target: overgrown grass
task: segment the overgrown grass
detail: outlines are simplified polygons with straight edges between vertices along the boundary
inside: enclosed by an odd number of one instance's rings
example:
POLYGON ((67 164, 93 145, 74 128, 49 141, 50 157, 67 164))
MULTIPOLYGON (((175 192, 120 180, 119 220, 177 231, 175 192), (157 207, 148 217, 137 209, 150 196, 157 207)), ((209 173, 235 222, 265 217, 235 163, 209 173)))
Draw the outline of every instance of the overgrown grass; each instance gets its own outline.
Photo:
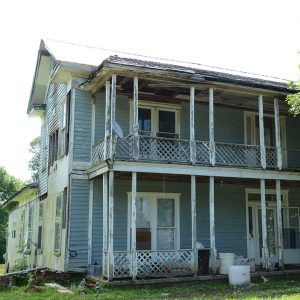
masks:
MULTIPOLYGON (((196 283, 192 286, 184 287, 168 287, 160 288, 154 287, 150 288, 138 287, 101 287, 98 297, 92 290, 86 295, 77 295, 79 294, 70 295, 60 294, 50 288, 44 288, 41 293, 24 294, 25 287, 21 287, 7 291, 0 291, 0 299, 6 300, 11 299, 83 299, 81 300, 90 299, 147 299, 223 299, 243 299, 247 300, 260 299, 280 299, 289 300, 300 299, 300 275, 286 278, 271 278, 269 282, 263 283, 262 279, 257 279, 251 286, 243 288, 235 288, 231 287, 226 283, 208 283, 200 282, 196 283)), ((75 292, 79 292, 78 288, 72 288, 75 292)))
POLYGON ((5 265, 4 264, 0 264, 0 275, 4 274, 5 270, 5 265))

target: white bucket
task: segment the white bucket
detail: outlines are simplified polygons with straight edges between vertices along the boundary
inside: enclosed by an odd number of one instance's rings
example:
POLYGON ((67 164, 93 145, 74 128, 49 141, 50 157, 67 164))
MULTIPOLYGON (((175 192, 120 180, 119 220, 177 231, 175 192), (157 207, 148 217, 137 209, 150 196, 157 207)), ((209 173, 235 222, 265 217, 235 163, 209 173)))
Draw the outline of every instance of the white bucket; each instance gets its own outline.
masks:
POLYGON ((222 274, 228 274, 228 267, 232 266, 234 265, 234 261, 235 255, 234 253, 219 253, 219 273, 222 274))
POLYGON ((238 286, 242 286, 249 285, 250 283, 250 266, 248 265, 246 266, 231 266, 228 268, 228 272, 229 282, 231 285, 238 286))

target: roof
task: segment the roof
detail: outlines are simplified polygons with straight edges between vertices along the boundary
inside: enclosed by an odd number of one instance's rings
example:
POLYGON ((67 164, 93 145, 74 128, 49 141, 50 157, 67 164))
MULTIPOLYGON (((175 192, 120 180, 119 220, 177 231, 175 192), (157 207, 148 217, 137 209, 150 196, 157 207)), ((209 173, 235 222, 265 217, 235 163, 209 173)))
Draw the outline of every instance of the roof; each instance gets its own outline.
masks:
POLYGON ((52 73, 57 68, 57 64, 74 64, 74 68, 79 68, 80 64, 84 71, 90 73, 90 79, 87 84, 92 80, 105 64, 111 64, 141 68, 141 73, 144 68, 152 69, 154 71, 160 71, 164 70, 176 73, 191 75, 195 79, 223 83, 230 83, 252 87, 256 87, 285 92, 286 93, 290 92, 287 87, 288 81, 284 79, 262 75, 228 69, 219 68, 198 63, 154 57, 136 54, 108 49, 82 45, 54 40, 48 39, 43 39, 40 44, 33 83, 27 111, 29 114, 36 105, 40 108, 46 96, 48 83, 52 73))
POLYGON ((38 189, 38 183, 31 183, 25 186, 21 189, 18 192, 8 199, 1 204, 0 207, 7 207, 10 203, 14 202, 15 199, 22 194, 30 190, 37 189, 38 189))

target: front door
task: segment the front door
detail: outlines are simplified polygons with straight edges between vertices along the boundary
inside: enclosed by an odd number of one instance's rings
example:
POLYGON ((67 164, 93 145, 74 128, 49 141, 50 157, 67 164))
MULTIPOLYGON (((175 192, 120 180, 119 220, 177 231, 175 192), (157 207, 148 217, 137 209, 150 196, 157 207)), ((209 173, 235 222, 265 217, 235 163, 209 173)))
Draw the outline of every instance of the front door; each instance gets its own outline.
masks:
MULTIPOLYGON (((262 263, 262 253, 263 249, 262 238, 262 225, 261 210, 260 206, 256 205, 250 205, 248 208, 248 218, 249 222, 248 227, 249 227, 248 240, 248 254, 249 258, 255 258, 256 265, 262 263)), ((266 210, 266 216, 267 238, 267 244, 269 251, 269 256, 272 260, 276 261, 277 257, 277 224, 276 207, 267 207, 266 210)))

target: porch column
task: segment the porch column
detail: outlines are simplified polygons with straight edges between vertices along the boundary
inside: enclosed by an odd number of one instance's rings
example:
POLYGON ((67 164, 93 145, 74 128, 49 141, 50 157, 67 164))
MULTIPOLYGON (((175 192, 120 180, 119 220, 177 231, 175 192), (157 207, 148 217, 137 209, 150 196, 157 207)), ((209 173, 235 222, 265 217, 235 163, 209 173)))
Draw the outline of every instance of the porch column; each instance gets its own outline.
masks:
POLYGON ((133 126, 132 131, 134 136, 133 151, 133 156, 134 160, 138 160, 139 156, 139 136, 138 129, 139 131, 138 116, 138 77, 134 77, 134 86, 133 90, 134 90, 133 109, 133 126))
POLYGON ((281 193, 281 184, 280 180, 276 180, 276 189, 277 215, 277 220, 278 224, 277 228, 278 232, 278 251, 279 265, 280 269, 284 270, 284 264, 283 245, 283 241, 282 222, 282 216, 281 193))
POLYGON ((195 89, 196 88, 192 87, 190 89, 190 159, 192 164, 195 164, 196 160, 196 149, 195 136, 194 117, 195 113, 194 112, 195 108, 194 107, 195 89))
POLYGON ((114 216, 114 171, 110 170, 112 171, 109 171, 109 187, 108 185, 109 192, 109 196, 108 221, 108 246, 109 262, 108 275, 108 279, 111 280, 113 279, 114 262, 113 247, 113 240, 114 236, 113 232, 114 216))
POLYGON ((215 165, 215 151, 214 132, 214 101, 213 88, 209 88, 209 134, 210 152, 210 163, 211 165, 215 165))
POLYGON ((93 221, 93 180, 90 181, 89 196, 89 214, 88 233, 88 264, 91 265, 92 263, 92 239, 93 221))
POLYGON ((263 169, 266 169, 266 151, 265 146, 264 129, 264 125, 263 106, 263 96, 261 95, 258 96, 259 104, 259 121, 260 139, 260 149, 261 165, 263 169))
POLYGON ((276 142, 277 160, 277 165, 279 170, 281 170, 282 166, 282 152, 281 145, 280 124, 279 109, 278 100, 276 97, 274 100, 274 107, 275 125, 275 132, 276 142))
POLYGON ((113 158, 114 156, 115 147, 116 139, 114 132, 115 123, 115 119, 116 101, 116 77, 117 79, 116 75, 112 75, 111 97, 111 108, 110 113, 111 111, 110 122, 110 158, 113 158))
POLYGON ((108 159, 107 158, 107 139, 110 134, 110 81, 106 81, 106 88, 105 107, 105 123, 104 142, 104 160, 108 159))
POLYGON ((105 258, 107 254, 106 252, 108 251, 108 233, 107 229, 108 213, 107 215, 108 209, 108 189, 107 182, 108 184, 107 175, 109 173, 104 173, 103 176, 103 242, 102 271, 104 275, 107 275, 107 272, 104 270, 107 270, 108 264, 108 262, 105 258))
POLYGON ((91 140, 91 149, 95 143, 95 119, 96 115, 95 117, 96 109, 96 94, 93 94, 92 97, 92 116, 91 133, 92 133, 91 140))
POLYGON ((209 202, 210 222, 210 246, 211 250, 210 259, 210 268, 212 269, 213 273, 216 273, 217 266, 216 263, 216 257, 215 238, 215 222, 214 203, 214 177, 209 177, 209 202))
POLYGON ((191 213, 192 233, 192 247, 194 259, 194 273, 196 277, 198 270, 198 252, 196 248, 197 236, 197 232, 196 213, 196 178, 195 176, 191 176, 191 213))
POLYGON ((136 253, 136 199, 137 179, 137 174, 136 172, 132 172, 132 190, 131 209, 131 241, 132 261, 132 277, 134 281, 136 279, 137 267, 137 263, 136 258, 137 260, 136 253))
POLYGON ((262 232, 262 248, 263 268, 267 270, 268 270, 269 266, 269 255, 267 239, 267 235, 266 216, 266 209, 265 190, 265 180, 263 179, 260 180, 261 200, 261 212, 262 232))

